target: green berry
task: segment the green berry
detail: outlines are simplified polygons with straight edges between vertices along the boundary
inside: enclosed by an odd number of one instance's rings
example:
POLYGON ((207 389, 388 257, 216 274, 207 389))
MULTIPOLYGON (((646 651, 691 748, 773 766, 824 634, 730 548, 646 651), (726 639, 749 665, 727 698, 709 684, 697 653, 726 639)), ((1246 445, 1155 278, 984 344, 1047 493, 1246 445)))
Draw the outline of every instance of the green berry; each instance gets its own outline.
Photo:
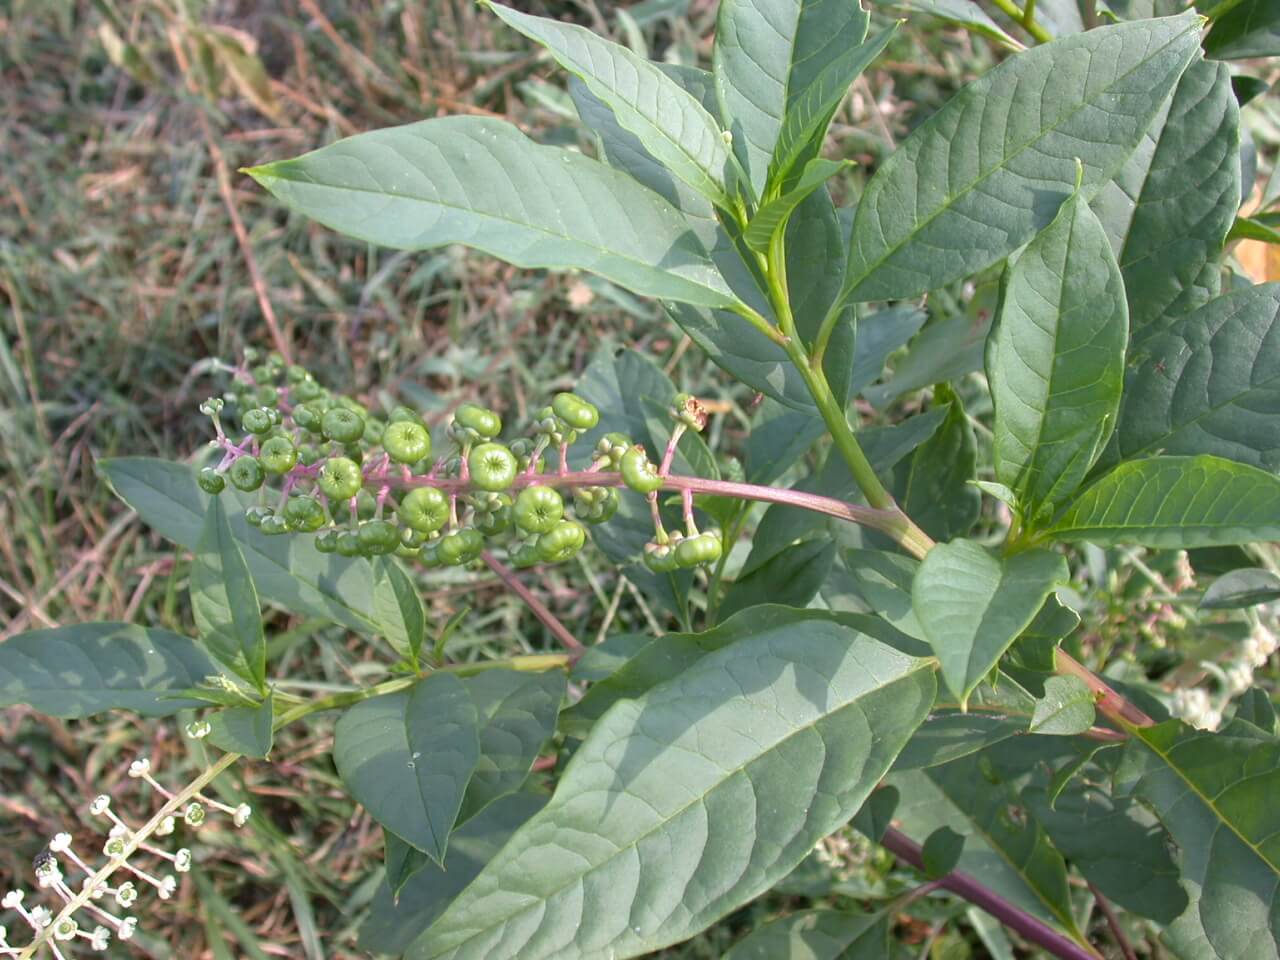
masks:
POLYGON ((322 422, 325 410, 317 403, 311 403, 304 403, 294 408, 292 415, 295 426, 313 433, 322 433, 322 422))
MULTIPOLYGON (((375 498, 368 490, 361 488, 355 496, 356 506, 355 519, 360 520, 372 519, 377 512, 377 503, 375 498)), ((348 524, 353 520, 350 503, 350 499, 333 501, 330 505, 330 512, 335 522, 339 524, 348 524)))
POLYGON ((312 376, 307 369, 297 364, 289 365, 286 371, 286 380, 291 386, 302 382, 312 376))
POLYGON ((198 484, 205 493, 212 495, 216 495, 222 492, 225 487, 225 478, 212 467, 207 467, 202 469, 198 477, 198 484))
POLYGON ((256 457, 249 455, 243 455, 236 459, 227 472, 227 476, 232 485, 243 492, 251 492, 260 488, 265 480, 265 472, 260 462, 256 457))
POLYGON ((491 439, 495 437, 501 432, 502 424, 500 416, 494 411, 472 404, 462 404, 456 410, 454 416, 454 422, 464 428, 472 431, 482 439, 491 439))
POLYGON ((365 424, 365 428, 361 439, 366 443, 373 445, 381 444, 387 424, 382 420, 375 418, 368 418, 365 424))
POLYGON ((633 445, 623 456, 620 462, 620 470, 623 479, 628 487, 643 495, 658 490, 662 484, 662 479, 659 475, 656 468, 649 460, 643 446, 633 445))
POLYGON ((542 562, 542 558, 535 543, 525 543, 512 550, 509 556, 514 567, 522 569, 534 566, 542 562))
POLYGON ((431 449, 431 437, 425 427, 418 423, 403 420, 390 423, 383 432, 381 442, 384 449, 395 462, 406 464, 414 463, 430 455, 431 449))
POLYGON ((442 563, 453 566, 464 564, 479 556, 484 547, 484 537, 475 529, 465 528, 446 535, 439 542, 437 553, 442 563))
POLYGON ((385 555, 394 552, 400 544, 400 537, 399 532, 395 524, 386 520, 370 520, 361 524, 358 530, 358 536, 363 553, 370 555, 385 555))
POLYGON ((285 518, 277 515, 263 518, 259 528, 261 533, 265 535, 280 535, 289 532, 290 528, 285 518))
POLYGON ((720 539, 716 534, 707 532, 682 540, 675 549, 675 560, 680 567, 691 567, 706 563, 714 562, 720 558, 722 551, 722 547, 720 539))
POLYGON ((329 518, 322 504, 314 498, 309 496, 299 496, 289 499, 284 508, 284 517, 288 522, 291 529, 306 532, 313 532, 329 524, 329 518))
POLYGON ((400 422, 407 422, 416 424, 422 426, 426 426, 419 414, 410 408, 401 405, 394 408, 388 416, 388 422, 392 424, 400 422))
MULTIPOLYGON (((519 438, 510 443, 510 450, 517 458, 519 471, 527 471, 532 463, 532 458, 535 447, 535 442, 527 438, 519 438)), ((545 459, 540 455, 533 472, 539 474, 544 473, 545 465, 545 459)))
POLYGON ((262 435, 268 432, 274 424, 274 419, 271 415, 270 411, 262 407, 257 407, 246 410, 241 419, 242 427, 251 434, 262 435))
POLYGON ((574 556, 584 545, 586 536, 585 529, 580 523, 572 520, 561 520, 549 531, 539 536, 536 542, 536 548, 542 560, 546 562, 562 562, 574 556))
POLYGON ((292 387, 292 398, 297 402, 306 403, 316 400, 322 396, 324 392, 323 388, 309 375, 292 387))
POLYGON ((331 528, 320 533, 315 537, 313 542, 315 547, 318 552, 327 554, 336 552, 340 532, 336 529, 331 528))
POLYGON ((597 524, 610 520, 616 513, 620 504, 620 498, 616 489, 603 487, 591 487, 575 490, 574 509, 578 518, 588 523, 597 524))
POLYGON ((484 503, 483 508, 478 504, 473 521, 476 528, 486 537, 494 537, 506 532, 512 525, 513 503, 512 498, 503 492, 489 495, 494 498, 484 503))
POLYGON ((279 399, 279 394, 275 386, 263 385, 258 387, 253 396, 256 401, 261 407, 268 408, 274 408, 278 405, 279 399))
POLYGON ((468 465, 473 485, 485 491, 499 491, 510 487, 514 481, 518 471, 518 461, 514 454, 505 446, 499 443, 489 442, 474 447, 468 457, 468 465))
POLYGON ((545 533, 553 529, 563 516, 564 506, 562 498, 556 490, 545 486, 532 486, 523 490, 517 498, 513 510, 513 518, 517 526, 527 534, 545 533))
POLYGON ((675 552, 669 545, 653 543, 645 544, 644 553, 644 564, 652 572, 661 574, 674 571, 678 565, 676 561, 675 552))
POLYGON ((441 539, 435 539, 426 542, 421 546, 418 552, 418 558, 423 565, 429 568, 433 568, 441 566, 442 562, 439 556, 438 550, 441 539))
POLYGON ((597 459, 608 459, 612 468, 618 471, 623 456, 634 444, 630 438, 620 433, 612 432, 607 434, 599 440, 595 449, 595 455, 597 459))
POLYGON ((321 424, 323 434, 330 439, 344 444, 351 443, 362 439, 365 429, 365 419, 358 413, 342 406, 329 409, 324 413, 321 424))
POLYGON ((331 500, 347 500, 356 495, 363 486, 363 477, 360 467, 350 459, 343 457, 332 457, 327 460, 318 475, 317 484, 321 491, 331 500))
POLYGON ((336 551, 340 556, 349 557, 361 556, 363 552, 359 537, 355 531, 345 530, 339 534, 336 543, 336 551))
POLYGON ((577 430, 582 431, 593 429, 599 423, 599 411, 594 405, 572 393, 559 393, 554 397, 552 407, 554 414, 571 427, 577 430))
POLYGON ((402 523, 414 530, 424 534, 432 533, 442 528, 449 519, 450 513, 448 496, 435 487, 416 487, 402 498, 398 511, 398 516, 402 523))
POLYGON ((298 461, 306 466, 310 466, 316 463, 321 458, 321 454, 317 447, 312 444, 305 444, 297 448, 298 461))
POLYGON ((269 507, 259 505, 247 508, 245 512, 245 519, 248 524, 256 528, 261 527, 264 521, 274 515, 273 509, 269 507))
POLYGON ((263 466, 267 472, 278 475, 288 473, 296 465, 298 458, 297 450, 292 440, 284 436, 276 436, 267 440, 262 446, 259 457, 263 466))

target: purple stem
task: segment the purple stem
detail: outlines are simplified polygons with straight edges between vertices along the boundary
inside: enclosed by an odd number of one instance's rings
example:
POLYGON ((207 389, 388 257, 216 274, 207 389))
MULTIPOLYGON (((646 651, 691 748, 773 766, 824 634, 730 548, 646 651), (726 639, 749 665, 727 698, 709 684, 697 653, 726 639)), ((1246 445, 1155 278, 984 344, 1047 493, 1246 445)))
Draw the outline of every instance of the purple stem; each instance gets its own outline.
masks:
POLYGON ((480 555, 487 566, 515 593, 526 603, 537 618, 575 657, 583 651, 583 645, 564 625, 516 576, 513 571, 508 568, 489 551, 484 549, 480 555))
MULTIPOLYGON (((938 879, 939 885, 987 912, 993 917, 1028 940, 1062 960, 1101 960, 1097 951, 1082 946, 1011 903, 966 873, 954 871, 938 879)), ((887 849, 900 859, 923 872, 924 866, 921 846, 899 830, 889 826, 880 842, 887 849)))

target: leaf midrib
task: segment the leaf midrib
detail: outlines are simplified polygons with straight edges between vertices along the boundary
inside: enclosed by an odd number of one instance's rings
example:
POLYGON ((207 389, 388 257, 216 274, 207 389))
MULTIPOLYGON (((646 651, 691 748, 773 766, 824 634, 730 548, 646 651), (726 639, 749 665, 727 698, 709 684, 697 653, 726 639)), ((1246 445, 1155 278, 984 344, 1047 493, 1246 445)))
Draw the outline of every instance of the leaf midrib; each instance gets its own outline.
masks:
POLYGON ((1195 27, 1189 27, 1173 37, 1155 52, 1137 63, 1127 72, 1117 77, 1093 99, 1081 102, 1051 126, 1042 128, 1035 137, 1022 144, 1013 152, 1005 155, 1002 162, 990 169, 960 191, 947 197, 946 201, 933 213, 918 223, 911 232, 864 269, 854 282, 848 285, 848 292, 837 299, 837 303, 852 295, 873 273, 894 256, 936 219, 948 211, 958 199, 969 194, 987 179, 1009 166, 1012 160, 1050 133, 1055 132, 1083 109, 1094 106, 1099 98, 1106 95, 1117 85, 1181 39, 1195 27))
MULTIPOLYGON (((758 753, 739 766, 728 770, 706 790, 697 797, 673 811, 671 815, 661 820, 652 827, 637 835, 628 843, 619 847, 607 857, 545 895, 538 896, 533 904, 519 907, 496 922, 491 922, 466 938, 451 945, 447 949, 455 951, 499 924, 507 924, 514 918, 543 903, 547 902, 578 882, 582 877, 599 870, 622 854, 637 846, 646 839, 668 825, 733 778, 743 773, 752 763, 776 751, 793 738, 814 728, 819 723, 853 706, 863 698, 913 676, 922 670, 931 671, 935 662, 931 659, 912 658, 915 664, 886 683, 861 692, 835 709, 816 717, 813 721, 794 728, 765 751, 758 753)), ((566 770, 565 780, 581 755, 577 753, 566 770)))

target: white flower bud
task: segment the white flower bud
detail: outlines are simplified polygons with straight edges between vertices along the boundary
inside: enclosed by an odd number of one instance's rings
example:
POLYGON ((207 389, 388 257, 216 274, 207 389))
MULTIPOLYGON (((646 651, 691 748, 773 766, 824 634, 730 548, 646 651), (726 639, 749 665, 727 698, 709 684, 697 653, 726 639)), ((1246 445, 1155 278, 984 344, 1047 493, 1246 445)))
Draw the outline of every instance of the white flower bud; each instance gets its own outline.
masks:
POLYGON ((167 815, 154 832, 155 836, 163 837, 172 834, 175 828, 175 818, 167 815))
POLYGON ((20 890, 10 890, 0 902, 0 905, 6 909, 18 909, 24 898, 24 891, 20 890))
POLYGON ((1226 683, 1226 688, 1229 696, 1235 697, 1249 689, 1253 682, 1254 670, 1253 665, 1245 660, 1231 664, 1225 671, 1226 683))
POLYGON ((93 931, 90 940, 91 949, 98 951, 105 951, 108 947, 110 940, 110 929, 99 924, 93 931))
POLYGON ((49 844, 49 850, 53 853, 65 853, 70 847, 72 838, 69 833, 62 832, 55 835, 49 844))
POLYGON ((196 739, 201 739, 207 736, 211 731, 211 725, 208 721, 201 719, 190 722, 186 727, 186 732, 189 737, 196 739))
POLYGON ((177 880, 171 875, 166 875, 161 881, 157 891, 160 898, 166 900, 170 898, 175 891, 177 886, 177 880))
POLYGON ((128 777, 138 779, 147 776, 150 772, 150 761, 146 758, 142 758, 132 762, 128 771, 128 777))
POLYGON ((180 848, 176 853, 174 859, 174 867, 177 872, 181 873, 185 873, 190 870, 192 863, 192 854, 189 848, 180 848))
POLYGON ((30 910, 29 918, 33 925, 41 929, 49 926, 52 921, 52 914, 50 910, 42 905, 37 905, 30 910))
POLYGON ((249 804, 242 803, 235 810, 233 816, 233 822, 236 828, 243 827, 251 817, 252 809, 249 804))
POLYGON ((94 798, 89 807, 89 811, 93 816, 101 815, 109 809, 110 805, 110 796, 102 794, 94 798))
POLYGON ((137 919, 131 916, 123 919, 117 932, 118 938, 122 941, 126 941, 132 938, 137 925, 137 919))

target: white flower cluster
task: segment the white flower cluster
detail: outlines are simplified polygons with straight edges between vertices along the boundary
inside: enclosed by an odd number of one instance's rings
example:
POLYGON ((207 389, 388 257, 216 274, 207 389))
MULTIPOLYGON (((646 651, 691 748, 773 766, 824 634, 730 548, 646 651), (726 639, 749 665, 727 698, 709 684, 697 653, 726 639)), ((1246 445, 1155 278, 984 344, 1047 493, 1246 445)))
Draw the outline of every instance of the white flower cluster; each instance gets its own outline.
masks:
POLYGON ((1272 631, 1259 622, 1242 645, 1242 653, 1246 662, 1255 668, 1263 667, 1280 646, 1280 642, 1272 631))
MULTIPOLYGON (((129 765, 128 777, 148 783, 164 804, 158 814, 141 827, 133 828, 114 812, 110 795, 96 795, 86 807, 90 815, 110 822, 101 851, 106 863, 92 864, 94 853, 83 857, 74 849, 72 833, 59 832, 33 862, 36 886, 51 901, 55 909, 39 904, 27 906, 27 891, 15 888, 0 898, 0 908, 16 913, 25 923, 38 947, 46 947, 56 960, 69 960, 76 944, 96 952, 106 951, 113 938, 124 942, 133 937, 139 919, 128 912, 139 900, 140 890, 150 886, 161 901, 175 894, 179 882, 175 875, 191 871, 193 852, 185 846, 171 851, 150 843, 151 839, 173 834, 180 819, 188 828, 199 828, 212 808, 229 816, 236 827, 244 826, 252 812, 246 803, 233 808, 200 794, 194 784, 175 795, 152 777, 150 760, 142 758, 129 765), (74 888, 64 870, 80 875, 74 888), (114 879, 124 872, 130 879, 114 879)), ((30 955, 32 941, 18 946, 10 942, 8 929, 0 924, 0 959, 30 955)))
POLYGON ((1209 693, 1201 688, 1196 687, 1174 690, 1170 704, 1170 712, 1195 727, 1206 730, 1215 730, 1221 724, 1222 718, 1221 711, 1213 707, 1209 693))

